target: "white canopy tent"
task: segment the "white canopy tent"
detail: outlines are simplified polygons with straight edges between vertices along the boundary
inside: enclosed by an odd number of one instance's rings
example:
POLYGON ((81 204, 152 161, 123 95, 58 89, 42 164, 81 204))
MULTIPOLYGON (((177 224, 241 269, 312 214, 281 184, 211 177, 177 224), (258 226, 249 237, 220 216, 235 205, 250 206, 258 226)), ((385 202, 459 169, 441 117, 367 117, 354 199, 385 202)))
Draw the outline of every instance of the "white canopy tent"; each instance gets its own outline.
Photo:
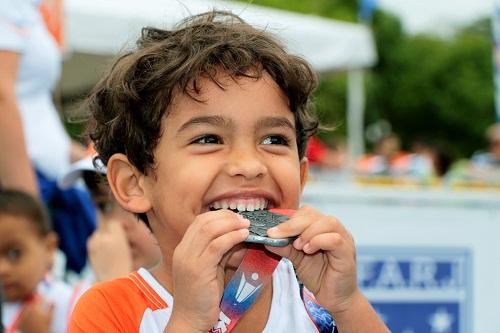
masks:
POLYGON ((113 55, 124 49, 131 47, 139 35, 142 27, 149 25, 159 27, 169 28, 184 17, 214 9, 228 10, 239 15, 249 23, 275 34, 283 42, 290 52, 300 55, 307 59, 317 71, 322 72, 345 70, 349 72, 348 89, 348 140, 350 156, 355 157, 363 152, 363 125, 364 89, 362 69, 373 65, 376 60, 375 45, 370 31, 366 26, 326 19, 315 16, 299 14, 241 3, 226 1, 186 0, 65 0, 65 18, 66 46, 69 56, 76 54, 97 55, 113 55))

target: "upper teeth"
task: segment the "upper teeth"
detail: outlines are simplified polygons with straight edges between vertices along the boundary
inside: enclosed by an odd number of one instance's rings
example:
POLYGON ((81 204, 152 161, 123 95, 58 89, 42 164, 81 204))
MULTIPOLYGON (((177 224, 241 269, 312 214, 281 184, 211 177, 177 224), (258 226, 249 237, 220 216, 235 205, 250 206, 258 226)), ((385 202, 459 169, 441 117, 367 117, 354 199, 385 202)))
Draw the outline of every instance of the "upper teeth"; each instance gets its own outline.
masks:
POLYGON ((262 210, 268 208, 268 200, 261 198, 256 198, 254 199, 225 199, 217 201, 211 204, 209 208, 222 209, 229 209, 241 211, 247 211, 262 210))

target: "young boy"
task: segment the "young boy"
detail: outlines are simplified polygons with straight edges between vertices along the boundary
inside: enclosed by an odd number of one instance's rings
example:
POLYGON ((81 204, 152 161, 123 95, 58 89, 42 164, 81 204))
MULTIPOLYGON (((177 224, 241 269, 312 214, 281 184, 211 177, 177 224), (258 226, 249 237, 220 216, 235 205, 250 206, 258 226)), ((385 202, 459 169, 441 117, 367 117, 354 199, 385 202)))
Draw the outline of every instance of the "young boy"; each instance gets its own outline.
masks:
POLYGON ((301 290, 293 269, 306 288, 315 294, 317 302, 332 314, 339 332, 388 332, 356 285, 355 249, 353 239, 340 222, 309 207, 299 208, 299 198, 307 177, 307 161, 304 156, 307 139, 316 131, 318 123, 312 111, 311 96, 315 86, 315 77, 309 65, 301 58, 287 54, 281 45, 265 32, 255 29, 228 12, 211 12, 187 19, 172 31, 145 28, 136 50, 120 58, 109 73, 96 87, 89 100, 92 115, 90 132, 100 158, 108 167, 108 181, 116 199, 124 209, 140 215, 150 226, 158 241, 163 257, 160 265, 149 271, 142 269, 126 278, 97 285, 83 295, 76 307, 70 326, 70 332, 227 332, 234 327, 233 332, 318 332, 317 319, 328 318, 319 306, 308 312, 310 301, 301 299, 301 290), (252 211, 272 208, 297 209, 290 220, 268 231, 271 238, 297 237, 293 244, 285 247, 248 248, 249 222, 233 211, 252 211), (224 290, 232 289, 233 277, 241 277, 236 298, 222 312, 224 290), (268 258, 253 263, 259 272, 241 273, 238 267, 249 254, 268 258), (240 305, 250 306, 245 301, 258 290, 260 295, 239 319, 233 316, 240 305), (268 263, 273 260, 271 252, 283 258, 266 285, 268 263))
POLYGON ((4 299, 2 314, 2 322, 5 328, 5 332, 11 333, 18 332, 32 333, 36 332, 43 333, 49 332, 60 333, 66 332, 67 323, 72 306, 72 289, 62 282, 53 280, 48 274, 51 269, 55 252, 57 248, 57 236, 51 230, 48 218, 39 202, 29 195, 22 192, 10 190, 1 190, 0 195, 0 284, 4 299))

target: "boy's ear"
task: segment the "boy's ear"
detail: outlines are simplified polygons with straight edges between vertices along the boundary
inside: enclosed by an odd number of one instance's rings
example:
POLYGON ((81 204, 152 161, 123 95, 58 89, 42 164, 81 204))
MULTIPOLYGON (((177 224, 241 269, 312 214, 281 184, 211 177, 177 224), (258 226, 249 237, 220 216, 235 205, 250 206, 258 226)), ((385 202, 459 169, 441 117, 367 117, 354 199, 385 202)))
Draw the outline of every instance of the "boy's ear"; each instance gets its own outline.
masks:
POLYGON ((144 187, 144 174, 135 168, 124 154, 115 154, 110 157, 107 166, 107 177, 109 185, 114 196, 119 205, 126 210, 133 213, 146 213, 151 207, 150 201, 145 194, 144 187))
POLYGON ((301 192, 302 192, 306 183, 308 179, 308 161, 307 157, 303 157, 300 162, 300 176, 301 192))

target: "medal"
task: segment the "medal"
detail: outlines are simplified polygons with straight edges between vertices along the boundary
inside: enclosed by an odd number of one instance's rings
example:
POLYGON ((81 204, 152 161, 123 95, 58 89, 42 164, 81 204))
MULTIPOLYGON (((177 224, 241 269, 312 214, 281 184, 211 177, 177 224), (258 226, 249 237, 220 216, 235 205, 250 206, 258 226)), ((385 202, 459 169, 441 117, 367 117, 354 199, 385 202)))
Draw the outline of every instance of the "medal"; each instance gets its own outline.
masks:
POLYGON ((291 243, 296 237, 284 238, 269 238, 267 235, 267 230, 280 224, 288 220, 295 211, 282 209, 271 209, 273 210, 268 210, 246 211, 238 213, 250 221, 249 232, 250 232, 246 242, 251 243, 258 243, 271 246, 283 247, 291 243))

